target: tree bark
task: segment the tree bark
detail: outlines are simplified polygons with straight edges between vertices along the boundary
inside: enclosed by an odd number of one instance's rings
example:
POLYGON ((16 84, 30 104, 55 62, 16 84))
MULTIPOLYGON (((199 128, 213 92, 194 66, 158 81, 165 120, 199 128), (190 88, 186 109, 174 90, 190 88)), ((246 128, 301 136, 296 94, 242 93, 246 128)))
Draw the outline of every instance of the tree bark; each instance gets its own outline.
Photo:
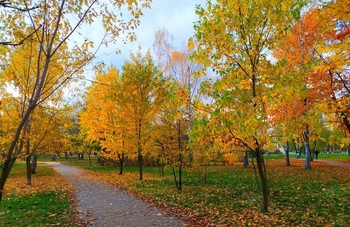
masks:
POLYGON ((37 162, 37 155, 35 154, 32 155, 31 164, 31 174, 36 174, 37 162))
POLYGON ((138 156, 139 173, 139 180, 141 180, 142 182, 143 178, 143 157, 141 151, 139 151, 138 156))
POLYGON ((26 183, 27 185, 31 185, 32 184, 31 171, 31 155, 27 155, 26 158, 26 183))
POLYGON ((243 160, 243 167, 246 168, 249 166, 248 153, 246 150, 243 160))
MULTIPOLYGON (((3 194, 3 190, 7 179, 12 168, 12 167, 16 160, 16 156, 13 157, 7 158, 6 158, 4 162, 3 168, 1 173, 0 182, 0 201, 2 201, 3 194)), ((24 142, 21 140, 19 145, 17 148, 15 153, 18 154, 22 150, 24 142)))
POLYGON ((266 170, 263 155, 263 154, 258 147, 255 151, 256 155, 256 160, 259 176, 261 181, 262 191, 262 196, 263 198, 261 208, 262 212, 266 212, 268 211, 269 201, 269 196, 268 183, 267 181, 266 170))
POLYGON ((120 154, 122 155, 118 154, 118 157, 120 166, 120 170, 119 174, 122 175, 123 173, 124 159, 124 153, 120 154))
POLYGON ((304 140, 305 156, 305 169, 311 169, 311 162, 310 151, 309 136, 309 132, 308 127, 309 127, 307 124, 304 132, 304 140))
POLYGON ((290 164, 289 149, 289 141, 287 141, 285 145, 285 149, 286 161, 286 166, 288 167, 292 164, 290 164))

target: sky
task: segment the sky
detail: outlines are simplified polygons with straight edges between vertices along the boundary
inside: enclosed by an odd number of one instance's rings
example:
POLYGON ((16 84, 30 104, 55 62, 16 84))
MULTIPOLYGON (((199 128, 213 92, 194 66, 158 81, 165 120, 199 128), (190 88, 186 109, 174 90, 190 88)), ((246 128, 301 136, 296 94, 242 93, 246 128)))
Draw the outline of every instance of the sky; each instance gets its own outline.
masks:
POLYGON ((112 65, 120 68, 126 60, 129 60, 130 53, 135 53, 140 45, 143 52, 153 49, 154 36, 156 31, 165 28, 169 33, 174 35, 176 47, 180 47, 182 43, 186 42, 194 34, 193 27, 193 23, 199 19, 195 13, 195 6, 199 4, 203 6, 205 5, 206 0, 152 0, 151 9, 145 9, 144 14, 141 18, 141 24, 136 30, 137 41, 133 42, 134 43, 129 42, 125 45, 121 44, 117 46, 123 52, 119 55, 115 54, 104 55, 100 55, 98 61, 103 61, 107 66, 112 65))

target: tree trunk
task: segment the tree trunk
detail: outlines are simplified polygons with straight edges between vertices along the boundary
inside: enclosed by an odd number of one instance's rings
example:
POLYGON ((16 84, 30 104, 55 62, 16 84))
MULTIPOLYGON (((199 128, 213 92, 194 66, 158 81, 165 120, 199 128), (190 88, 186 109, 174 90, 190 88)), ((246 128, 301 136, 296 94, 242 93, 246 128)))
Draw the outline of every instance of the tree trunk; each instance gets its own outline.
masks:
MULTIPOLYGON (((26 160, 25 158, 26 164, 26 183, 27 185, 31 185, 31 167, 30 163, 31 159, 30 144, 30 142, 29 137, 26 142, 26 160)), ((28 124, 25 128, 27 130, 29 130, 28 124)))
POLYGON ((88 153, 89 166, 91 167, 92 166, 91 159, 91 152, 88 153))
POLYGON ((2 201, 3 194, 3 190, 7 179, 9 175, 11 169, 16 160, 16 159, 14 156, 13 158, 4 160, 4 163, 1 175, 0 182, 0 201, 2 201))
POLYGON ((350 150, 348 145, 347 147, 346 150, 347 148, 347 152, 348 154, 350 159, 350 150))
POLYGON ((31 164, 30 163, 31 167, 31 174, 36 174, 37 162, 37 155, 35 154, 32 155, 31 164))
POLYGON ((26 158, 26 183, 27 185, 31 185, 31 155, 27 155, 26 158))
POLYGON ((246 168, 249 166, 248 153, 246 150, 243 160, 243 167, 246 168))
POLYGON ((120 166, 120 170, 119 174, 122 175, 123 173, 124 159, 124 153, 120 155, 118 153, 118 157, 120 166))
POLYGON ((268 211, 269 199, 269 194, 267 178, 266 173, 266 169, 264 161, 263 154, 258 147, 255 151, 256 155, 256 160, 259 176, 261 181, 262 191, 262 195, 263 199, 261 207, 262 212, 266 212, 268 211))
POLYGON ((285 145, 285 149, 286 161, 286 166, 289 167, 290 165, 289 149, 289 141, 287 141, 285 145))
POLYGON ((141 180, 142 182, 143 178, 143 157, 141 151, 139 151, 138 156, 139 173, 139 180, 141 180))
POLYGON ((165 165, 163 163, 161 166, 161 177, 164 177, 165 173, 164 175, 164 171, 165 165))
POLYGON ((310 151, 309 136, 309 132, 308 127, 309 127, 307 124, 304 132, 304 140, 305 156, 305 169, 311 169, 311 162, 310 151))
POLYGON ((182 162, 179 167, 179 185, 178 189, 181 190, 182 190, 182 162))
POLYGON ((173 177, 174 179, 175 185, 178 190, 181 190, 179 184, 177 180, 175 168, 175 166, 172 166, 173 177))

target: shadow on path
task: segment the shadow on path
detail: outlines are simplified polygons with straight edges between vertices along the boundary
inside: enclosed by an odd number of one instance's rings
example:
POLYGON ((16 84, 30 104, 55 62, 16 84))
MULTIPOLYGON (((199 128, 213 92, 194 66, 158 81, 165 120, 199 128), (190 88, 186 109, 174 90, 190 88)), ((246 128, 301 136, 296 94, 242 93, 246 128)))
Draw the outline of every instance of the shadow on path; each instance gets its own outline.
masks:
POLYGON ((85 176, 83 170, 57 162, 47 162, 47 164, 51 166, 59 173, 66 177, 70 183, 74 185, 76 189, 75 193, 77 200, 77 208, 79 212, 79 217, 82 223, 86 222, 88 226, 109 226, 113 227, 120 226, 134 227, 151 226, 185 226, 182 222, 173 217, 165 215, 155 208, 148 207, 145 203, 132 197, 117 189, 101 181, 85 176))

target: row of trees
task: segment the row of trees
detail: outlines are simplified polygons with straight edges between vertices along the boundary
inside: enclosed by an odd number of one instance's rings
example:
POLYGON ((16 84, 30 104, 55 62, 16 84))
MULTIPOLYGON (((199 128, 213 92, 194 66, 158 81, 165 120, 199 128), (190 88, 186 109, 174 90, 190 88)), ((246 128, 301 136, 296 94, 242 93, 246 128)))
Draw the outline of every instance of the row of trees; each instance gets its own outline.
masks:
POLYGON ((163 30, 156 34, 155 51, 157 58, 157 67, 148 53, 145 57, 140 54, 132 55, 130 62, 126 62, 121 72, 111 67, 107 72, 100 72, 86 96, 86 108, 81 115, 81 122, 86 131, 88 141, 99 141, 103 150, 102 154, 110 158, 118 158, 122 168, 124 156, 137 158, 140 168, 140 180, 142 180, 142 159, 147 154, 155 157, 163 165, 168 164, 172 166, 176 185, 179 190, 182 186, 181 175, 183 166, 187 163, 191 166, 195 160, 204 165, 216 157, 217 153, 232 152, 250 153, 256 160, 258 174, 262 187, 262 210, 267 211, 269 194, 263 153, 284 145, 289 166, 289 144, 305 148, 305 169, 311 169, 311 149, 316 149, 322 135, 332 132, 336 137, 330 137, 329 144, 335 144, 335 138, 342 148, 349 145, 349 50, 348 52, 350 27, 347 1, 326 2, 286 1, 208 1, 205 7, 197 7, 198 21, 195 25, 195 35, 189 42, 189 47, 177 52, 172 46, 170 36, 163 30), (215 73, 215 78, 199 79, 207 74, 206 68, 211 68, 215 73), (197 86, 201 81, 201 89, 197 86))
MULTIPOLYGON (((53 123, 54 119, 60 119, 58 110, 62 108, 64 88, 81 74, 84 67, 94 59, 96 51, 104 44, 116 43, 122 33, 126 34, 126 39, 134 40, 136 35, 132 32, 139 24, 143 8, 151 6, 149 0, 135 1, 137 0, 119 1, 76 0, 43 1, 39 0, 27 1, 11 0, 13 1, 1 0, 0 5, 1 24, 0 37, 1 68, 0 73, 0 139, 1 145, 0 149, 3 155, 3 161, 0 182, 0 200, 2 199, 3 189, 12 167, 17 158, 24 154, 28 164, 32 155, 45 143, 52 145, 56 142, 54 138, 44 138, 49 134, 57 134, 58 126, 53 123), (87 27, 91 26, 97 21, 101 30, 101 39, 97 41, 83 35, 87 27), (94 43, 99 44, 94 48, 94 43)), ((30 175, 26 181, 30 184, 30 175)))
MULTIPOLYGON (((135 53, 120 71, 112 67, 105 71, 99 68, 95 81, 88 90, 85 97, 86 106, 79 114, 79 120, 70 118, 63 110, 67 103, 63 101, 64 88, 75 75, 81 75, 83 68, 94 56, 92 40, 86 39, 80 43, 74 43, 75 35, 84 25, 89 25, 101 16, 106 33, 101 42, 109 43, 108 37, 115 41, 121 31, 132 29, 139 24, 140 8, 149 6, 149 1, 118 1, 107 4, 97 1, 82 1, 80 5, 73 1, 63 0, 50 3, 32 2, 31 6, 15 1, 0 1, 4 32, 0 37, 7 40, 1 43, 0 112, 0 148, 4 156, 2 174, 0 180, 0 200, 4 185, 13 164, 19 156, 24 155, 30 171, 30 159, 40 151, 58 152, 67 143, 75 149, 100 146, 102 156, 120 161, 121 174, 125 157, 137 160, 140 168, 140 180, 144 179, 142 169, 144 156, 155 158, 161 166, 168 165, 172 167, 176 187, 182 190, 182 170, 185 165, 207 165, 221 153, 249 153, 255 158, 262 187, 262 210, 266 211, 268 207, 268 187, 263 153, 284 144, 289 166, 288 152, 291 143, 304 148, 306 156, 305 168, 310 170, 310 151, 324 134, 334 134, 327 142, 343 146, 349 146, 349 45, 350 21, 347 1, 321 2, 260 0, 238 1, 208 1, 205 7, 198 6, 196 11, 200 19, 195 25, 195 35, 189 42, 188 48, 177 50, 172 44, 172 37, 165 31, 157 32, 155 42, 155 62, 149 54, 135 53), (117 20, 119 11, 126 7, 132 14, 128 21, 117 20), (205 76, 209 67, 215 72, 215 76, 205 76), (10 24, 14 20, 19 23, 10 24)), ((26 182, 30 183, 30 174, 26 182)), ((134 40, 132 32, 129 37, 134 40)))

